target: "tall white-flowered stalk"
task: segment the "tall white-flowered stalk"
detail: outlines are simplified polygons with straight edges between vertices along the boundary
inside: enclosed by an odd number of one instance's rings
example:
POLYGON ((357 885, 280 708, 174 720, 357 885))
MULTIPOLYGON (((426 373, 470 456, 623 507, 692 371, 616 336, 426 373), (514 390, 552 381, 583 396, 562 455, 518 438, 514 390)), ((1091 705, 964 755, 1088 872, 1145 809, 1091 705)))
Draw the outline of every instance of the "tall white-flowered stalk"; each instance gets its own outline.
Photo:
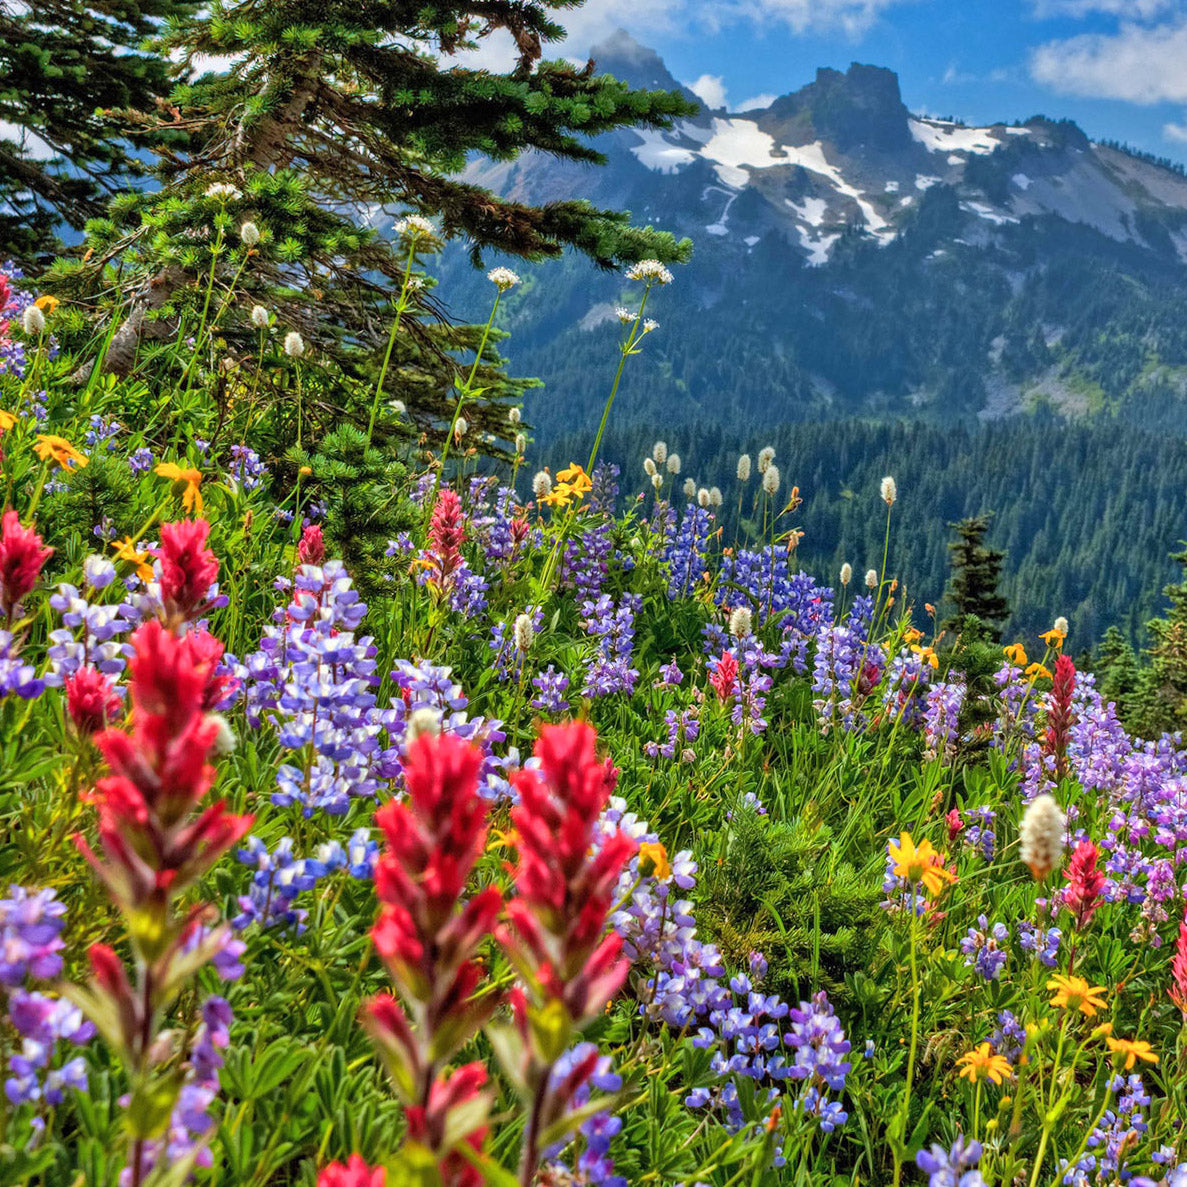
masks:
POLYGON ((371 443, 379 405, 399 329, 404 311, 410 303, 411 293, 417 290, 412 284, 412 272, 418 251, 435 251, 441 246, 435 229, 431 221, 413 214, 397 222, 395 229, 401 241, 407 248, 407 255, 399 294, 397 298, 393 321, 377 380, 370 413, 367 434, 367 444, 371 443))
POLYGON ((518 283, 520 279, 518 275, 508 268, 500 267, 491 270, 488 274, 488 278, 495 287, 496 293, 492 307, 480 339, 471 368, 464 385, 460 388, 457 402, 441 455, 441 473, 448 455, 451 441, 455 438, 456 426, 464 405, 472 393, 474 381, 503 295, 518 283))
POLYGON ((751 458, 749 454, 744 453, 739 456, 737 464, 736 476, 739 483, 744 483, 748 482, 751 476, 751 458))
POLYGON ((592 475, 611 410, 620 386, 627 358, 638 351, 638 345, 644 335, 655 327, 649 324, 644 328, 644 314, 652 288, 669 284, 673 278, 671 272, 658 261, 653 259, 638 262, 630 268, 626 274, 627 279, 643 283, 645 287, 639 308, 632 321, 621 346, 619 363, 585 469, 587 474, 592 475))

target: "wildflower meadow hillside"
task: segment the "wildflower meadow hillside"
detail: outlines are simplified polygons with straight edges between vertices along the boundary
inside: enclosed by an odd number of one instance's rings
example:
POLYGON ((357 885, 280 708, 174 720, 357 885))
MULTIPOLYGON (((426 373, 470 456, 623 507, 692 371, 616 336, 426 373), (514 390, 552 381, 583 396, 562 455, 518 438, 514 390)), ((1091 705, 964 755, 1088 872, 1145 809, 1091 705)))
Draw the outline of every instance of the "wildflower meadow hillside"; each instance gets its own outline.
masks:
MULTIPOLYGON (((894 579, 899 503, 895 478, 858 493, 883 543, 821 584, 796 563, 803 523, 793 465, 766 448, 725 475, 685 474, 676 440, 660 441, 625 474, 598 457, 619 384, 646 353, 673 273, 653 259, 625 273, 619 355, 607 359, 603 426, 577 458, 539 452, 513 398, 500 400, 463 370, 435 431, 387 396, 382 374, 348 376, 294 325, 234 287, 269 241, 230 189, 210 194, 204 214, 228 246, 232 281, 200 291, 194 319, 148 344, 145 366, 121 375, 96 364, 116 330, 10 265, 0 280, 0 642, 3 1078, 0 1181, 59 1187, 301 1184, 305 1187, 867 1184, 1184 1187, 1187 757, 1177 733, 1141 741, 1067 654, 1057 605, 1045 635, 999 641, 972 615, 947 626, 894 579), (247 349, 228 347, 219 320, 231 310, 251 327, 247 349), (719 526, 723 507, 744 508, 745 532, 719 526)), ((401 227, 408 266, 386 328, 389 359, 433 223, 401 227)), ((490 273, 492 307, 520 281, 501 267, 490 273)))

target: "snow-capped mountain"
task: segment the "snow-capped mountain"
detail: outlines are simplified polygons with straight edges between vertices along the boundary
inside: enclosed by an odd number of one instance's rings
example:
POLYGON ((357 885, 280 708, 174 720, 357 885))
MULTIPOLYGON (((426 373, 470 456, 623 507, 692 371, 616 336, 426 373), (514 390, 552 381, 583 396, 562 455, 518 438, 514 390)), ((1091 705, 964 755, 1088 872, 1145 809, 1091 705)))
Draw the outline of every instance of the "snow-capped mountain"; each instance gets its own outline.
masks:
MULTIPOLYGON (((1093 143, 1073 125, 1036 118, 1024 124, 977 127, 910 113, 902 102, 896 75, 888 69, 854 63, 845 73, 822 67, 813 82, 762 109, 739 112, 705 110, 667 130, 629 130, 600 138, 610 166, 594 173, 528 155, 512 166, 476 168, 472 175, 500 189, 542 199, 582 192, 591 181, 593 199, 625 192, 647 196, 637 211, 667 224, 674 213, 675 229, 699 241, 708 236, 731 238, 752 249, 769 230, 780 231, 812 265, 826 264, 842 234, 855 232, 878 244, 894 241, 928 189, 941 184, 957 191, 971 243, 986 242, 997 228, 1048 214, 1091 229, 1113 240, 1164 251, 1168 240, 1141 225, 1150 218, 1168 231, 1175 254, 1187 262, 1187 178, 1110 146, 1093 143)), ((620 32, 593 52, 599 69, 639 86, 682 90, 655 53, 620 32)))
MULTIPOLYGON (((792 420, 856 412, 997 417, 1045 403, 1071 416, 1109 410, 1187 422, 1187 179, 1179 169, 1114 145, 1094 143, 1073 123, 1039 116, 1020 124, 976 127, 907 110, 892 70, 854 63, 848 70, 819 69, 814 80, 755 111, 701 110, 666 130, 621 130, 596 140, 608 163, 588 167, 531 153, 511 163, 474 163, 468 176, 499 192, 542 203, 581 196, 694 240, 694 256, 656 306, 666 332, 649 350, 664 353, 663 371, 624 395, 622 413, 724 423, 764 416, 792 420)), ((508 303, 513 369, 542 377, 547 385, 527 410, 545 432, 569 428, 597 387, 592 361, 604 353, 615 306, 631 295, 619 276, 601 277, 584 261, 569 259, 532 271, 531 286, 508 303)), ((598 69, 639 87, 683 90, 656 53, 620 32, 593 52, 598 69)), ((485 296, 456 271, 449 278, 463 305, 480 308, 485 296)))

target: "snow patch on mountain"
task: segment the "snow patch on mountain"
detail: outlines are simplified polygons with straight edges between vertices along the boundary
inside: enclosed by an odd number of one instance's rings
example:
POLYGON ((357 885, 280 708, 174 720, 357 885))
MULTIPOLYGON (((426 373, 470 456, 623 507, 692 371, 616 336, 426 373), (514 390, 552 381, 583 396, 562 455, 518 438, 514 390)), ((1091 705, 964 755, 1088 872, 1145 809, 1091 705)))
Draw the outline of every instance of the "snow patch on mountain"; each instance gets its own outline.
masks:
MULTIPOLYGON (((949 122, 917 118, 913 118, 907 121, 912 137, 930 151, 948 153, 959 152, 985 154, 994 152, 1002 143, 993 133, 993 128, 973 128, 949 122)), ((955 163, 960 163, 959 157, 955 163)))
POLYGON ((696 154, 689 149, 672 144, 666 139, 661 131, 653 129, 636 129, 636 134, 640 136, 642 142, 630 149, 642 165, 653 171, 666 175, 674 175, 683 167, 692 163, 696 158, 696 154))

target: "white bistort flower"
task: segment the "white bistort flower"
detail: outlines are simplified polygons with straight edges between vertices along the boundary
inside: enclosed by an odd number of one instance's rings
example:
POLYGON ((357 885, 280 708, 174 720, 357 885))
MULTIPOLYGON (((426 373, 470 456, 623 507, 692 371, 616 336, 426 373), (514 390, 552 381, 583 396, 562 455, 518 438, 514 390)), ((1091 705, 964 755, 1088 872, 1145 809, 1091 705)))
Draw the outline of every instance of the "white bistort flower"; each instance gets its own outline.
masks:
POLYGON ((650 457, 645 457, 643 463, 643 467, 648 477, 654 476, 657 472, 657 467, 655 461, 650 457))
POLYGON ((518 615, 514 622, 513 634, 515 648, 522 653, 530 649, 534 640, 534 627, 532 616, 525 612, 518 615))
POLYGON ((394 230, 397 236, 408 243, 423 244, 436 241, 437 237, 436 229, 430 220, 419 215, 409 215, 397 221, 394 226, 394 230))
POLYGON ((848 561, 842 564, 840 571, 840 584, 847 587, 852 579, 853 573, 852 566, 848 561))
POLYGON ((770 462, 763 473, 762 482, 762 491, 769 497, 774 497, 778 492, 780 484, 780 473, 778 467, 770 462))
POLYGON ((285 337, 284 342, 284 350, 287 356, 294 359, 300 359, 305 353, 305 343, 300 333, 294 330, 289 332, 285 337))
POLYGON ((1069 631, 1069 623, 1067 618, 1063 616, 1059 616, 1054 621, 1053 628, 1066 638, 1069 631))
POLYGON ((716 486, 709 488, 709 499, 710 505, 714 508, 718 508, 722 506, 723 500, 723 496, 721 490, 716 486))
POLYGON ((763 448, 759 451, 757 464, 759 473, 764 474, 775 458, 775 451, 774 447, 768 446, 763 448))
POLYGON ((697 489, 695 481, 692 477, 687 477, 683 485, 683 490, 685 497, 691 500, 695 498, 697 489))
POLYGON ((655 491, 659 492, 663 485, 664 480, 663 475, 657 472, 651 476, 651 483, 655 491))
POLYGON ((668 455, 668 447, 665 441, 659 440, 654 443, 652 453, 652 457, 657 464, 664 465, 668 455))
POLYGON ((1059 862, 1063 852, 1065 834, 1067 825, 1066 818, 1055 799, 1048 793, 1037 796, 1027 807, 1019 825, 1020 859, 1028 866, 1036 881, 1045 878, 1059 862))
POLYGON ((751 474, 751 458, 749 454, 744 453, 739 456, 737 465, 736 476, 738 481, 744 483, 749 481, 751 474))
POLYGON ((261 305, 257 304, 252 307, 250 315, 250 320, 255 327, 261 329, 266 329, 269 324, 269 315, 267 309, 261 305))
POLYGON ((241 194, 237 187, 232 184, 224 182, 216 182, 207 187, 204 194, 208 198, 224 202, 239 198, 241 194))
POLYGON ((551 477, 547 471, 542 470, 537 472, 533 479, 532 486, 534 496, 537 500, 541 500, 545 498, 551 493, 553 484, 551 477))
POLYGON ((897 486, 894 478, 888 475, 882 478, 880 486, 880 497, 889 507, 893 505, 897 497, 897 486))
POLYGON ((31 304, 24 310, 21 320, 22 329, 26 335, 33 337, 42 334, 46 328, 46 323, 43 311, 36 304, 31 304))
POLYGON ((511 425, 517 425, 521 423, 522 415, 521 409, 517 406, 508 409, 508 420, 511 425))
POLYGON ((527 441, 526 434, 522 432, 516 434, 515 441, 515 452, 520 455, 525 454, 527 441))
POLYGON ((666 468, 668 472, 673 475, 678 475, 681 470, 681 460, 679 454, 671 453, 666 460, 666 468))
POLYGON ((488 278, 498 289, 502 293, 513 287, 521 281, 517 273, 506 267, 499 266, 488 272, 488 278))
POLYGON ((439 710, 428 707, 421 707, 412 711, 408 718, 405 733, 406 744, 410 745, 423 734, 434 736, 439 736, 441 731, 439 710))
POLYGON ((260 241, 261 236, 257 224, 251 221, 246 221, 241 225, 240 232, 240 238, 244 245, 250 247, 257 245, 260 241))
POLYGON ((731 611, 729 622, 729 632, 732 637, 742 639, 749 637, 752 633, 752 612, 749 606, 741 605, 731 611))
POLYGON ((876 588, 879 583, 877 570, 872 568, 867 571, 865 578, 866 587, 872 590, 876 588))

